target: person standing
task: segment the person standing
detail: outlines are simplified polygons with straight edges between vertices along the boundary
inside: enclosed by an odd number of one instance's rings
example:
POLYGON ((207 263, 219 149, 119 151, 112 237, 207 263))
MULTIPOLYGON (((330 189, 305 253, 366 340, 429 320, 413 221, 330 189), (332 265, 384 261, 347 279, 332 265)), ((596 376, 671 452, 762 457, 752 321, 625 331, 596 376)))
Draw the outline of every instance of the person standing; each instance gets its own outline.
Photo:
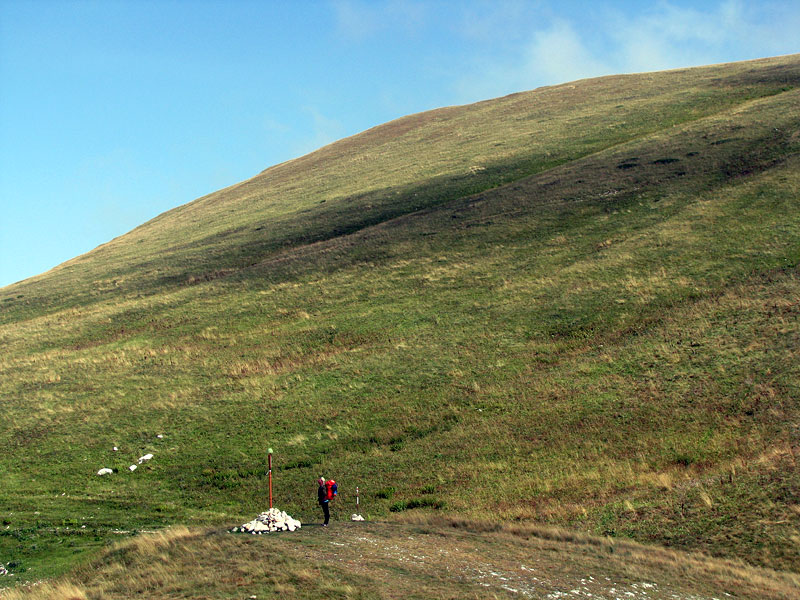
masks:
POLYGON ((325 478, 321 477, 317 480, 319 485, 318 492, 318 502, 322 508, 324 516, 324 520, 323 527, 327 527, 329 522, 330 514, 328 493, 325 478))

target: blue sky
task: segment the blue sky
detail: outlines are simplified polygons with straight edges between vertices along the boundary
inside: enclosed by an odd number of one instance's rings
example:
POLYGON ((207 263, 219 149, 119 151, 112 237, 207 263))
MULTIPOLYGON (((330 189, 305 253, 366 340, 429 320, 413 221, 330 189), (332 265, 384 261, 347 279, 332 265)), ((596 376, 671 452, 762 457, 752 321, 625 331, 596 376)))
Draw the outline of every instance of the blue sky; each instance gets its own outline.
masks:
POLYGON ((401 116, 446 105, 462 104, 589 76, 648 71, 750 59, 800 52, 800 1, 699 0, 579 2, 551 0, 440 1, 386 0, 253 1, 237 0, 34 1, 0 0, 0 287, 45 271, 124 233, 164 211, 251 176, 272 165, 306 153, 338 139, 401 116))

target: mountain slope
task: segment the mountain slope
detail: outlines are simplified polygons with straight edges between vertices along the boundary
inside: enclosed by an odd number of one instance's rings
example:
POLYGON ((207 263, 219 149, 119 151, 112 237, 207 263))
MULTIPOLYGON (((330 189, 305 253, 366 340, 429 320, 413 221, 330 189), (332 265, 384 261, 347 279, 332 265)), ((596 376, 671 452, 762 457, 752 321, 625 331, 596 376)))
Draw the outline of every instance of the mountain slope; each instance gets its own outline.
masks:
POLYGON ((797 570, 800 478, 797 473, 800 219, 800 59, 796 56, 674 72, 596 79, 408 117, 354 136, 173 211, 51 272, 0 291, 0 389, 6 421, 0 427, 3 508, 8 532, 0 537, 0 551, 39 574, 62 570, 82 550, 103 544, 115 531, 247 519, 264 506, 264 449, 274 447, 277 505, 304 519, 315 518, 313 479, 322 472, 339 480, 345 517, 358 485, 367 513, 381 518, 418 507, 464 515, 563 524, 588 531, 701 550, 778 569, 797 570), (131 474, 127 466, 148 451, 157 457, 131 474), (93 474, 104 465, 120 471, 104 479, 93 474))
POLYGON ((118 296, 121 291, 163 290, 163 284, 213 276, 247 266, 280 250, 339 236, 414 211, 501 185, 616 145, 707 116, 721 114, 754 98, 767 97, 795 87, 799 72, 793 59, 770 59, 746 63, 632 76, 606 77, 527 92, 468 106, 441 109, 404 118, 333 144, 307 156, 270 168, 253 178, 173 210, 85 256, 63 265, 33 286, 23 284, 13 289, 34 294, 37 300, 79 292, 84 301, 106 289, 118 296))

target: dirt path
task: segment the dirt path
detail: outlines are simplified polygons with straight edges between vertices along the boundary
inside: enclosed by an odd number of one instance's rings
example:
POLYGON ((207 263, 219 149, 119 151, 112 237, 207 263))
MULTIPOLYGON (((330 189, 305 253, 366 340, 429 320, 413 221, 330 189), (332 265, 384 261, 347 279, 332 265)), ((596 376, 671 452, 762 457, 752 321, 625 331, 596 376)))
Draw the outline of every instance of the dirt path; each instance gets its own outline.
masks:
POLYGON ((390 524, 335 524, 331 527, 308 533, 315 538, 312 549, 308 544, 297 545, 295 550, 303 552, 304 558, 336 565, 344 571, 356 574, 383 598, 500 598, 632 600, 723 600, 727 598, 764 597, 735 594, 726 590, 724 584, 717 591, 712 580, 701 581, 702 577, 688 571, 675 580, 670 572, 658 574, 645 564, 627 565, 623 557, 614 555, 613 546, 570 545, 567 549, 564 543, 495 533, 478 533, 456 529, 390 524))
MULTIPOLYGON (((480 550, 454 546, 449 549, 429 543, 429 536, 410 536, 403 540, 383 540, 378 537, 369 535, 345 536, 335 536, 346 541, 330 540, 331 555, 334 559, 348 563, 351 569, 357 568, 358 561, 354 561, 353 556, 356 552, 362 560, 364 556, 370 557, 370 565, 362 567, 365 573, 374 572, 376 560, 387 565, 396 562, 433 580, 442 579, 480 586, 493 595, 501 592, 505 595, 547 599, 568 598, 628 598, 632 600, 642 600, 654 598, 650 591, 657 591, 658 585, 647 582, 624 584, 615 583, 609 578, 596 579, 588 574, 579 579, 575 576, 570 578, 554 571, 552 565, 542 565, 542 559, 531 556, 521 561, 498 557, 491 558, 480 550)), ((671 595, 675 598, 687 598, 680 595, 671 595)))
POLYGON ((329 528, 309 524, 296 531, 257 535, 230 533, 230 528, 170 528, 157 533, 135 536, 101 553, 94 562, 57 581, 19 588, 8 597, 40 600, 69 597, 126 600, 130 598, 228 600, 284 598, 374 600, 450 599, 619 600, 795 600, 800 597, 800 575, 776 572, 631 542, 593 537, 576 532, 528 525, 491 525, 459 520, 453 517, 419 516, 416 521, 368 522, 332 522, 329 528))

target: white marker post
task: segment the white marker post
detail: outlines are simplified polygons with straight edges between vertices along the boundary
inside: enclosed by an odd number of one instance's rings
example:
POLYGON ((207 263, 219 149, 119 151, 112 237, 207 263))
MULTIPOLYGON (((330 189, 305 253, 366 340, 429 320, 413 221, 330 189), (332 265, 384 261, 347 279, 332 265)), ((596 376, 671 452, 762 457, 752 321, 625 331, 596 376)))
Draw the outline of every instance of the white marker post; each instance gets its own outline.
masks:
POLYGON ((272 483, 272 452, 273 452, 272 448, 268 448, 268 474, 269 496, 269 508, 271 509, 273 506, 272 483))

